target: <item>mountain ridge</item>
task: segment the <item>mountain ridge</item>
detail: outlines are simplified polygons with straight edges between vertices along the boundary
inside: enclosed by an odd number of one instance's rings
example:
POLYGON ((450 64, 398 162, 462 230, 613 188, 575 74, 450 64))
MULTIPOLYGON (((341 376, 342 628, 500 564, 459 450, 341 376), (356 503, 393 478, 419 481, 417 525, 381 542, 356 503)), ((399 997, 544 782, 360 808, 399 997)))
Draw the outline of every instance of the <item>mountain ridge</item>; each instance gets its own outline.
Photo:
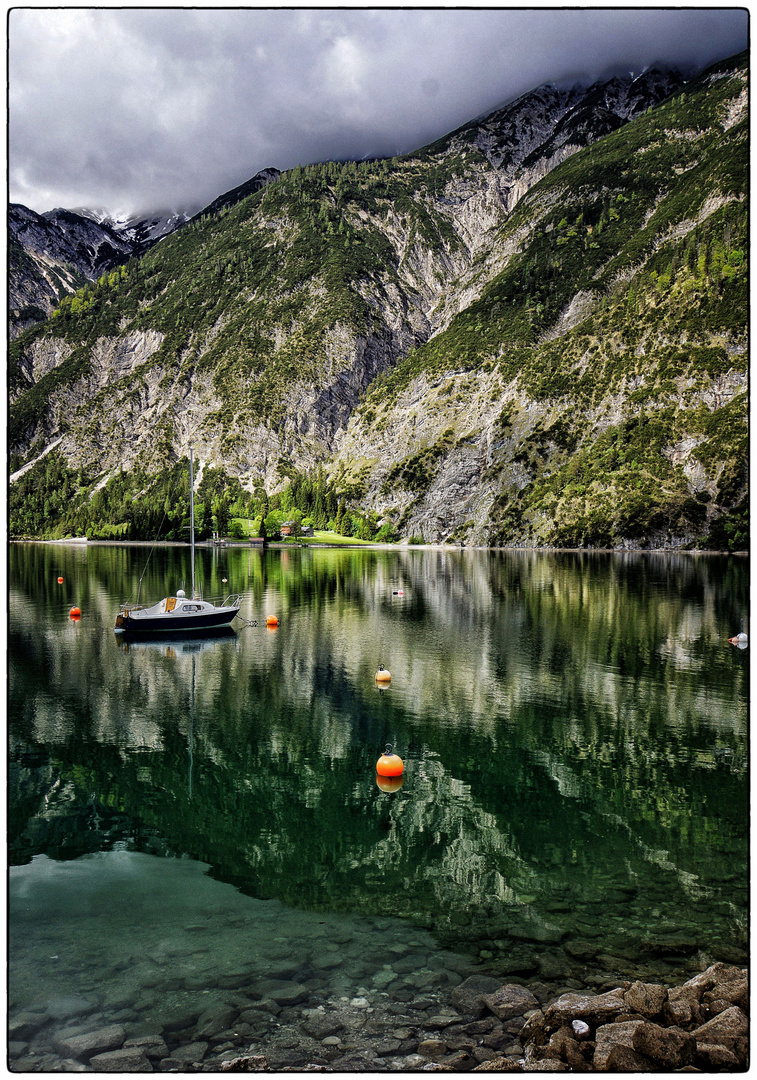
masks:
MULTIPOLYGON (((482 475, 499 462, 496 433, 517 382, 523 411, 523 376, 506 356, 520 351, 529 368, 549 357, 550 341, 565 341, 586 321, 616 308, 616 298, 643 277, 671 229, 681 243, 719 214, 731 232, 721 281, 691 271, 689 287, 718 310, 743 278, 743 217, 731 211, 744 197, 735 156, 741 153, 747 75, 744 56, 670 94, 669 73, 648 74, 645 85, 654 101, 638 96, 630 106, 635 119, 619 123, 593 111, 555 114, 556 90, 542 89, 487 125, 467 124, 413 154, 373 163, 297 167, 235 204, 182 226, 110 284, 86 289, 45 328, 25 334, 10 381, 16 400, 12 416, 14 467, 27 464, 56 438, 68 468, 94 460, 104 478, 118 468, 159 473, 182 456, 191 437, 209 464, 244 482, 246 492, 282 492, 294 474, 322 467, 362 514, 407 535, 485 542, 568 542, 564 527, 555 538, 546 527, 514 534, 508 523, 516 506, 531 515, 521 491, 545 483, 527 463, 535 428, 517 421, 510 463, 487 479, 482 475), (375 408, 386 387, 393 393, 420 358, 426 370, 415 396, 421 401, 445 364, 461 381, 476 370, 479 390, 455 391, 451 439, 426 416, 414 444, 403 434, 404 412, 375 408), (675 137, 666 149, 650 117, 664 110, 689 132, 724 130, 721 164, 712 133, 701 161, 691 148, 700 135, 675 137), (678 202, 698 174, 711 189, 690 226, 678 202), (472 483, 483 500, 472 516, 451 511, 451 491, 472 483), (101 417, 83 419, 80 389, 86 383, 95 391, 101 417), (565 171, 582 194, 580 207, 548 179, 565 171), (470 458, 464 438, 486 464, 455 478, 453 464, 470 458), (397 433, 390 462, 379 444, 373 462, 364 447, 391 441, 380 431, 397 433), (723 169, 736 195, 718 196, 715 167, 723 169), (638 142, 629 160, 618 133, 634 130, 638 142), (466 409, 483 430, 465 437, 466 409), (505 488, 510 509, 503 519, 496 501, 505 488), (61 426, 62 389, 73 418, 61 426), (535 145, 552 151, 524 166, 535 145), (562 203, 571 217, 550 218, 550 208, 562 203)), ((644 528, 647 542, 689 544, 727 508, 709 494, 711 504, 676 531, 644 528)), ((627 101, 629 82, 603 87, 604 98, 627 101)), ((666 448, 661 444, 652 468, 658 495, 666 448)), ((571 541, 591 544, 593 526, 571 541)), ((743 325, 728 346, 743 348, 743 325)))
MULTIPOLYGON (((132 215, 122 221, 113 219, 107 212, 80 207, 72 209, 56 208, 39 216, 59 225, 67 221, 72 235, 88 231, 79 219, 91 222, 103 230, 103 236, 98 240, 93 230, 89 228, 88 245, 102 248, 115 237, 125 247, 115 244, 110 258, 94 259, 91 252, 71 251, 70 245, 50 237, 42 253, 34 243, 25 242, 26 233, 10 216, 11 250, 9 268, 11 336, 15 337, 25 328, 49 316, 65 295, 72 293, 86 281, 95 281, 99 273, 116 269, 120 256, 142 256, 156 243, 187 222, 227 209, 281 175, 278 169, 269 167, 216 198, 196 214, 183 210, 152 212, 132 215), (18 252, 16 244, 23 249, 23 255, 18 252)), ((435 147, 480 123, 496 124, 498 116, 519 109, 534 95, 552 91, 567 102, 582 91, 577 84, 560 90, 556 84, 545 83, 469 122, 429 146, 435 147)), ((636 77, 613 76, 612 84, 630 86, 649 75, 645 72, 636 77)), ((656 79, 667 78, 671 87, 683 81, 675 72, 660 73, 651 68, 656 79)), ((602 84, 591 83, 584 92, 596 94, 602 84)), ((19 204, 12 204, 14 210, 35 214, 19 204)))

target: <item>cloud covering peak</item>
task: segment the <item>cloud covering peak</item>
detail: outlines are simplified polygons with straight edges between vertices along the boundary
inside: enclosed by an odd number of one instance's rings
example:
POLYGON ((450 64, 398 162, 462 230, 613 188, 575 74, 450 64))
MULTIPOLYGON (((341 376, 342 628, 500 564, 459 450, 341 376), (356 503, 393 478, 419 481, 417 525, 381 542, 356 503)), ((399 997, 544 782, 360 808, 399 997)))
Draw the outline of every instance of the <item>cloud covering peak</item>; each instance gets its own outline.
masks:
POLYGON ((197 209, 267 166, 287 169, 299 163, 407 153, 540 83, 596 78, 610 70, 640 71, 657 60, 683 68, 699 68, 748 47, 748 13, 743 9, 355 9, 15 9, 9 19, 9 182, 11 199, 41 212, 55 206, 106 206, 114 216, 148 210, 197 209))

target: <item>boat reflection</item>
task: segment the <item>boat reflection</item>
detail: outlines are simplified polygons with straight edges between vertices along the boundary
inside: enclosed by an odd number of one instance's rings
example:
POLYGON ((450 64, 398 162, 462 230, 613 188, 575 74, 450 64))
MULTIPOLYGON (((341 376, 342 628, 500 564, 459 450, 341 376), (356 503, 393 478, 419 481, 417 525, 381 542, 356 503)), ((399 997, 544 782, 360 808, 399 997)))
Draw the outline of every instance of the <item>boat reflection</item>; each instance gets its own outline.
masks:
POLYGON ((116 638, 119 648, 126 652, 137 650, 150 650, 156 652, 163 652, 170 657, 193 655, 215 647, 220 641, 236 642, 237 636, 236 631, 231 627, 226 626, 196 632, 190 635, 185 632, 130 635, 127 631, 116 638))

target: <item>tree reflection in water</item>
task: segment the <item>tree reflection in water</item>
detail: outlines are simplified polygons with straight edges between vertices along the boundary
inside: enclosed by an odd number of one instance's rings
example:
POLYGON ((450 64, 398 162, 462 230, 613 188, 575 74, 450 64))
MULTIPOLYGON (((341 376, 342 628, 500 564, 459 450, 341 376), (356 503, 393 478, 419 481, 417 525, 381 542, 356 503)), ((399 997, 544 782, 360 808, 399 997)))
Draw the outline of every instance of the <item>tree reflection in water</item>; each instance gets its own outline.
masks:
MULTIPOLYGON (((9 828, 11 863, 24 863, 37 853, 64 860, 121 843, 135 850, 188 854, 245 892, 313 910, 395 915, 431 929, 441 943, 462 945, 488 956, 499 971, 526 974, 549 968, 550 957, 590 967, 679 963, 689 955, 736 961, 744 956, 747 897, 747 657, 726 642, 743 617, 749 569, 745 560, 687 555, 408 551, 200 551, 206 596, 232 587, 247 594, 242 616, 258 623, 218 641, 128 644, 112 634, 113 613, 143 571, 142 549, 12 545, 10 558, 9 828), (404 783, 393 793, 375 784, 375 761, 388 740, 405 761, 404 783), (374 676, 380 662, 392 670, 391 686, 378 690, 374 676), (77 625, 64 618, 74 598, 85 614, 77 625), (270 612, 280 617, 274 633, 263 625, 270 612), (56 583, 60 566, 73 596, 56 583)), ((142 595, 160 594, 188 574, 184 548, 163 548, 154 554, 142 595)))

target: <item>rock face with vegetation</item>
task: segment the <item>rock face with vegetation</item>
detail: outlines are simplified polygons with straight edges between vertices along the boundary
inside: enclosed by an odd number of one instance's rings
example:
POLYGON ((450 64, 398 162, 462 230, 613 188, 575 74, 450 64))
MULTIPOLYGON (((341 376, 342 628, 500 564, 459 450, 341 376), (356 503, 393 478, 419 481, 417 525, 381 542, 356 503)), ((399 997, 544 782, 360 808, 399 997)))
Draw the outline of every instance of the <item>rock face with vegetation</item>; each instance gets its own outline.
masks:
POLYGON ((258 175, 150 249, 61 300, 49 321, 29 329, 14 342, 9 362, 12 535, 141 535, 175 483, 181 490, 189 445, 215 478, 214 499, 253 518, 275 504, 320 516, 322 525, 348 516, 361 535, 500 545, 742 547, 746 545, 747 247, 747 58, 740 55, 687 82, 661 70, 586 87, 545 86, 411 155, 374 162, 329 163, 258 175))

